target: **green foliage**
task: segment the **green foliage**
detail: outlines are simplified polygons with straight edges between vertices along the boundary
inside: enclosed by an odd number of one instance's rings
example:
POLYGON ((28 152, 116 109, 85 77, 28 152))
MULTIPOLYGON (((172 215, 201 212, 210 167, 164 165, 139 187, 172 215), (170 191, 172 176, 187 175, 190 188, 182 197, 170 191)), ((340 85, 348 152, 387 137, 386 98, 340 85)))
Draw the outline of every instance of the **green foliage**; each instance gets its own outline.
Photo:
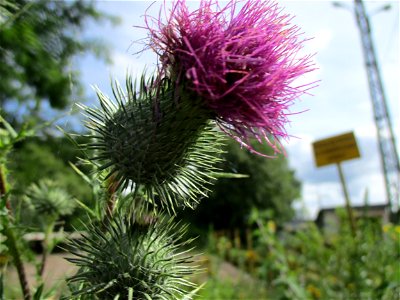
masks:
POLYGON ((7 157, 10 152, 14 147, 16 143, 34 134, 34 129, 28 129, 24 125, 20 131, 15 131, 13 127, 0 115, 0 164, 3 165, 7 162, 7 157))
POLYGON ((223 300, 227 299, 242 300, 249 300, 268 299, 265 291, 262 286, 258 283, 253 283, 238 281, 240 282, 235 282, 231 280, 216 278, 218 277, 212 277, 207 280, 207 284, 200 291, 198 295, 195 299, 202 300, 223 300))
MULTIPOLYGON (((264 297, 252 297, 252 291, 244 291, 247 299, 272 299, 276 300, 299 299, 303 300, 330 299, 378 299, 393 300, 397 299, 400 291, 400 226, 391 224, 381 226, 379 222, 366 218, 358 220, 356 238, 352 236, 346 217, 342 212, 338 212, 341 217, 339 232, 334 235, 324 234, 311 222, 294 232, 282 230, 278 232, 275 222, 266 220, 258 213, 252 213, 252 221, 257 224, 257 228, 253 232, 255 240, 253 249, 237 248, 231 240, 225 236, 220 236, 216 238, 214 234, 210 235, 209 252, 216 254, 221 258, 233 262, 243 270, 249 272, 252 276, 252 280, 257 282, 265 291, 264 297)), ((205 295, 217 298, 221 295, 230 299, 240 291, 243 282, 234 283, 222 282, 216 278, 211 277, 209 291, 204 291, 205 295)))
POLYGON ((13 17, 12 22, 4 23, 0 31, 0 82, 0 104, 3 109, 6 102, 15 101, 25 102, 29 100, 37 101, 35 110, 39 110, 40 100, 48 101, 51 107, 60 109, 65 108, 70 101, 72 95, 79 92, 80 88, 78 72, 72 69, 70 63, 73 57, 87 51, 95 52, 102 57, 106 56, 106 48, 96 40, 90 40, 83 38, 79 38, 76 32, 81 30, 88 20, 100 21, 109 18, 96 10, 93 2, 85 1, 54 1, 38 0, 34 1, 18 0, 11 6, 7 6, 7 12, 13 17))
MULTIPOLYGON (((55 181, 61 187, 65 189, 72 195, 84 202, 89 202, 91 199, 91 191, 88 185, 82 184, 82 180, 73 170, 68 163, 68 160, 79 153, 75 148, 75 151, 69 150, 74 147, 70 142, 62 138, 53 138, 49 137, 46 139, 37 138, 29 139, 18 145, 11 154, 9 162, 10 176, 10 180, 14 187, 14 192, 20 195, 24 194, 29 185, 45 178, 50 178, 55 181)), ((75 157, 72 162, 76 161, 75 157)))
POLYGON ((263 280, 272 299, 396 299, 395 295, 400 292, 400 274, 398 266, 400 257, 399 246, 399 237, 400 227, 387 224, 383 228, 367 219, 359 220, 356 238, 352 236, 347 222, 343 216, 341 220, 339 233, 335 235, 323 235, 312 222, 306 227, 293 233, 285 232, 277 233, 271 223, 264 223, 261 218, 257 220, 258 228, 255 232, 258 242, 256 249, 259 259, 259 264, 255 274, 263 280))
MULTIPOLYGON (((248 178, 233 179, 229 178, 220 178, 213 187, 213 192, 210 197, 201 203, 194 212, 185 212, 185 216, 197 226, 207 229, 211 223, 214 229, 239 228, 246 226, 252 210, 254 208, 261 210, 268 210, 273 218, 280 224, 290 219, 293 215, 292 202, 300 196, 300 183, 295 177, 294 172, 289 168, 287 160, 283 157, 272 158, 267 158, 255 155, 243 149, 242 150, 236 141, 229 141, 227 151, 224 157, 224 161, 221 168, 226 172, 236 173, 249 175, 248 178)), ((254 147, 262 153, 271 154, 272 150, 265 145, 264 146, 254 143, 254 147)))
MULTIPOLYGON (((79 175, 73 169, 67 161, 73 158, 72 162, 76 162, 76 156, 78 152, 69 141, 64 138, 57 138, 47 137, 47 139, 39 138, 29 138, 17 144, 8 157, 8 166, 9 172, 7 177, 12 188, 12 192, 10 196, 11 205, 15 211, 15 217, 25 226, 30 227, 30 230, 36 231, 43 227, 41 219, 41 215, 31 210, 23 200, 28 189, 32 184, 36 184, 43 179, 50 179, 55 182, 58 187, 73 197, 88 205, 93 205, 94 197, 90 185, 83 181, 79 175)), ((60 220, 64 222, 64 228, 67 230, 72 230, 73 225, 80 229, 81 223, 77 220, 87 214, 82 210, 78 208, 74 214, 62 216, 60 220)), ((83 169, 88 172, 88 167, 83 169)))
POLYGON ((0 224, 0 242, 6 246, 1 246, 0 253, 1 262, 0 287, 0 297, 3 298, 4 291, 3 288, 3 264, 7 266, 8 257, 11 256, 18 273, 22 290, 25 298, 30 299, 30 290, 26 278, 20 251, 21 231, 17 228, 15 220, 11 215, 11 210, 9 186, 7 179, 7 170, 6 165, 9 153, 13 148, 16 143, 28 136, 33 134, 35 130, 28 130, 23 126, 21 130, 17 131, 0 115, 0 224))
POLYGON ((182 242, 182 238, 186 229, 170 219, 136 220, 132 218, 115 215, 113 219, 101 224, 92 224, 87 227, 88 234, 83 236, 82 240, 71 241, 72 251, 70 251, 78 257, 67 259, 80 267, 79 273, 67 280, 72 288, 72 298, 85 296, 81 299, 113 299, 118 296, 122 299, 127 299, 130 288, 134 299, 176 299, 187 294, 186 288, 193 288, 193 284, 183 278, 195 272, 195 266, 187 266, 183 264, 189 263, 191 257, 178 249, 186 245, 191 241, 182 242), (84 297, 89 294, 89 298, 84 297))
POLYGON ((4 25, 13 15, 13 13, 11 11, 12 8, 13 10, 17 9, 16 5, 7 0, 1 0, 0 3, 0 26, 4 26, 4 25))
POLYGON ((268 299, 265 287, 257 278, 251 276, 246 272, 236 267, 217 256, 208 253, 202 255, 200 260, 201 266, 205 268, 205 272, 200 273, 192 279, 196 282, 204 282, 204 286, 200 290, 197 297, 193 298, 200 300, 223 300, 227 299, 238 300, 264 300, 268 299))
POLYGON ((24 125, 21 130, 17 131, 0 115, 0 257, 5 254, 8 249, 6 243, 7 238, 5 234, 12 222, 9 218, 9 213, 8 209, 9 203, 9 185, 7 181, 8 170, 6 166, 7 161, 9 153, 11 152, 15 144, 34 134, 34 130, 26 128, 24 125))

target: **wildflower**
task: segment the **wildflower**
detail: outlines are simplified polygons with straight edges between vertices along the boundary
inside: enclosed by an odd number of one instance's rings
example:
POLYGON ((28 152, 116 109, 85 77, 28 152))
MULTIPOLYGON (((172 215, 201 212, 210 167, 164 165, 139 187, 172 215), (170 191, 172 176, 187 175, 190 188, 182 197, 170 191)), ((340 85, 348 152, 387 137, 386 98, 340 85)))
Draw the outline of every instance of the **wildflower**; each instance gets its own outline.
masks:
POLYGON ((220 8, 214 0, 201 0, 198 9, 190 12, 184 0, 177 0, 173 5, 166 22, 147 16, 147 28, 150 33, 149 46, 159 55, 162 71, 175 80, 176 84, 194 92, 201 97, 205 107, 211 110, 220 127, 229 135, 251 150, 256 151, 249 145, 248 140, 254 137, 260 141, 265 140, 279 153, 279 138, 286 138, 287 134, 284 127, 287 122, 288 109, 294 100, 311 88, 311 84, 297 86, 292 83, 300 76, 313 70, 310 56, 297 57, 304 41, 297 26, 289 25, 292 17, 281 12, 281 8, 274 2, 253 0, 245 1, 242 8, 237 10, 237 0, 232 0, 224 7, 220 8))
POLYGON ((245 256, 246 254, 246 258, 248 262, 252 262, 259 261, 259 257, 257 253, 253 250, 247 250, 245 256))
POLYGON ((276 225, 274 221, 271 220, 267 222, 267 227, 269 232, 273 234, 276 232, 276 225))
POLYGON ((382 226, 382 228, 384 233, 386 233, 390 231, 392 229, 393 225, 389 223, 382 226))
POLYGON ((307 291, 312 295, 313 299, 320 299, 322 294, 320 289, 314 285, 312 284, 308 284, 307 287, 307 291))

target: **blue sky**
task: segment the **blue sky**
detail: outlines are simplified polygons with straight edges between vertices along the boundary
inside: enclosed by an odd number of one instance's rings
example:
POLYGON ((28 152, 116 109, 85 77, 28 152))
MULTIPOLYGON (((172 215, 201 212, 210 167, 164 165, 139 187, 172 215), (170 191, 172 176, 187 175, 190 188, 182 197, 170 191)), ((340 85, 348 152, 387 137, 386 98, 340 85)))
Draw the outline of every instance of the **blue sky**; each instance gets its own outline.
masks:
MULTIPOLYGON (((353 13, 351 1, 341 1, 343 8, 334 7, 331 1, 318 1, 279 1, 286 12, 296 16, 292 22, 300 27, 307 37, 314 37, 305 45, 304 52, 309 53, 316 53, 315 62, 319 69, 308 76, 304 81, 320 80, 319 86, 312 91, 312 96, 305 95, 290 108, 293 113, 303 111, 290 117, 291 123, 287 126, 288 133, 294 137, 284 143, 290 164, 303 184, 302 200, 297 206, 305 205, 309 213, 312 218, 319 208, 343 205, 344 201, 337 171, 335 165, 316 169, 314 162, 311 145, 313 141, 354 130, 362 158, 342 163, 352 203, 361 205, 367 190, 370 203, 383 203, 385 199, 383 179, 380 169, 380 161, 366 72, 362 55, 361 40, 353 13)), ((86 56, 76 61, 80 69, 84 86, 96 85, 110 95, 110 77, 117 78, 123 82, 127 69, 134 75, 140 75, 145 68, 152 70, 158 61, 153 53, 147 52, 137 55, 133 54, 142 49, 143 45, 136 42, 146 36, 146 31, 133 27, 143 25, 143 15, 152 1, 97 1, 98 9, 121 18, 121 24, 114 26, 107 24, 89 24, 84 35, 104 39, 110 46, 113 64, 107 65, 90 56, 86 56)), ((371 15, 372 32, 376 48, 391 116, 399 149, 400 108, 399 93, 399 3, 395 1, 366 1, 367 10, 371 15), (393 5, 390 10, 377 12, 386 3, 393 5)), ((96 103, 94 92, 88 87, 85 102, 96 103)), ((162 2, 155 2, 148 13, 157 13, 162 2)), ((195 1, 190 1, 190 5, 196 5, 195 1)))

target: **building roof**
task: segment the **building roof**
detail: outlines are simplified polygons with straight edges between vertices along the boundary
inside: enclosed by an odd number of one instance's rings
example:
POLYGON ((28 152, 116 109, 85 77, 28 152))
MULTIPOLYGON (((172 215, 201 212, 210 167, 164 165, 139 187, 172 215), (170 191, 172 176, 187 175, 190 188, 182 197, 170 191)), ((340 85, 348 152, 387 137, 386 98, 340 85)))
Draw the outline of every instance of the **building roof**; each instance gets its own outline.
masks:
MULTIPOLYGON (((382 210, 389 209, 389 205, 387 204, 368 204, 367 206, 365 205, 353 205, 352 208, 354 210, 362 210, 367 209, 378 210, 382 210)), ((337 207, 321 208, 319 211, 317 215, 316 221, 320 220, 325 213, 333 212, 337 210, 338 209, 344 209, 347 207, 343 206, 335 206, 337 207)))

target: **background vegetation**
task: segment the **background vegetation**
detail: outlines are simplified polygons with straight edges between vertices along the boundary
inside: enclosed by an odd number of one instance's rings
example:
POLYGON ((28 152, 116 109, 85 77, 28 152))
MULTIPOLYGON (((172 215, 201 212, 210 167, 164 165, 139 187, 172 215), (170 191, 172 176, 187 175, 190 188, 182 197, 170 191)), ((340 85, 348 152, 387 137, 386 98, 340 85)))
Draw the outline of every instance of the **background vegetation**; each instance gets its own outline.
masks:
MULTIPOLYGON (((292 219, 294 212, 292 205, 294 201, 300 199, 301 184, 295 176, 294 171, 289 168, 287 159, 283 156, 271 159, 255 155, 244 149, 235 141, 228 141, 223 162, 220 167, 224 173, 245 174, 247 178, 234 179, 230 178, 220 178, 215 184, 211 196, 200 203, 195 211, 185 211, 185 216, 193 225, 206 230, 211 226, 217 230, 231 228, 241 228, 248 224, 252 209, 256 208, 263 211, 269 211, 270 216, 280 225, 292 219)), ((273 156, 274 154, 270 147, 253 143, 254 147, 260 152, 273 156)))

